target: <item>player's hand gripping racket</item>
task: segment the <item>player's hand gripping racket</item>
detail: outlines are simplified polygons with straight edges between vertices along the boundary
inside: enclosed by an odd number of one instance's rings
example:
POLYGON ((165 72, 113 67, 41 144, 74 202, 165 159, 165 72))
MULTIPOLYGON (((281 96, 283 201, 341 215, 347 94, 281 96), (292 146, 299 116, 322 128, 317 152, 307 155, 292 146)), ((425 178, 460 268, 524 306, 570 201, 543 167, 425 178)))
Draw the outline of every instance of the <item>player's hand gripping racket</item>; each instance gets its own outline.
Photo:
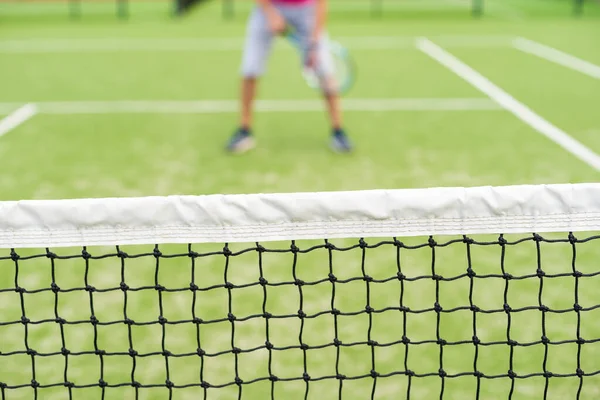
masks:
POLYGON ((326 77, 319 76, 314 66, 307 66, 304 57, 304 53, 303 44, 300 37, 296 34, 292 28, 288 27, 284 33, 284 35, 293 46, 300 52, 303 62, 303 76, 308 86, 316 90, 323 91, 334 92, 338 94, 344 94, 348 92, 354 84, 356 73, 356 68, 353 60, 348 50, 338 42, 328 40, 327 46, 333 61, 333 72, 332 76, 326 77))

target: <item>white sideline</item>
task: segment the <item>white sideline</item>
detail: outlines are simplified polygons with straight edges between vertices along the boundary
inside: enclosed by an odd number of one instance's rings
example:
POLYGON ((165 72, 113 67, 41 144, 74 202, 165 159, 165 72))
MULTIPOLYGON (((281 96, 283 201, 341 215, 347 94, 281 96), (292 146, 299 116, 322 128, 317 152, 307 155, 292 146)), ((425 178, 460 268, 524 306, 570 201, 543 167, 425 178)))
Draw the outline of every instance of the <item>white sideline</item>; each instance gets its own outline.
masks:
POLYGON ((523 52, 531 54, 555 63, 582 73, 594 78, 600 79, 600 66, 597 65, 551 47, 525 38, 520 37, 513 40, 513 47, 523 52))
MULTIPOLYGON (((54 38, 10 39, 0 40, 0 53, 72 53, 117 52, 184 52, 188 51, 207 52, 241 51, 245 40, 241 37, 237 38, 135 38, 54 38)), ((414 49, 415 36, 336 36, 332 38, 352 50, 414 49)), ((463 47, 484 47, 497 46, 510 47, 514 38, 510 36, 477 36, 441 35, 436 37, 437 41, 447 46, 463 47)))
POLYGON ((4 135, 10 131, 14 129, 34 116, 37 112, 37 105, 29 103, 22 106, 15 110, 4 118, 0 120, 0 137, 4 135))
POLYGON ((518 118, 590 166, 600 171, 600 156, 584 145, 573 138, 563 131, 546 120, 479 73, 448 52, 426 38, 422 38, 416 43, 419 49, 466 81, 479 90, 484 93, 518 118))
POLYGON ((433 235, 494 234, 562 232, 600 231, 600 184, 530 185, 498 187, 444 188, 308 193, 189 196, 63 200, 0 201, 0 248, 14 248, 181 243, 215 243, 347 238, 384 238, 433 235))
MULTIPOLYGON (((177 113, 181 114, 190 113, 233 113, 238 112, 239 104, 237 100, 201 100, 161 101, 127 100, 125 101, 86 101, 64 102, 43 102, 35 103, 40 114, 96 114, 129 113, 177 113)), ((481 110, 498 110, 502 108, 488 98, 384 98, 382 99, 348 99, 342 100, 346 111, 458 111, 481 110)), ((321 100, 260 100, 256 102, 256 112, 319 112, 323 110, 323 104, 321 100)), ((14 109, 14 103, 0 103, 0 112, 14 109)))

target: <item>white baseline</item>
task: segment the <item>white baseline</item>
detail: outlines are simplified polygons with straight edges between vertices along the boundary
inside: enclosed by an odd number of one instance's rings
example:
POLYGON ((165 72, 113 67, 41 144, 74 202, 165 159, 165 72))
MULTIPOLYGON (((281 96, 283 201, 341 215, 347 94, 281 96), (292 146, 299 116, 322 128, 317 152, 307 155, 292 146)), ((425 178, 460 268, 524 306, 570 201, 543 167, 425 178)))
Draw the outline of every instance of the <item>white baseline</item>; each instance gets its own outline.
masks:
POLYGON ((559 50, 525 38, 520 37, 513 40, 513 47, 523 52, 528 53, 566 67, 600 80, 600 66, 594 64, 559 50))
POLYGON ((15 110, 4 118, 0 120, 0 136, 2 136, 14 129, 34 116, 37 112, 37 108, 35 104, 28 103, 22 106, 15 110))
MULTIPOLYGON (((132 113, 194 114, 236 113, 239 109, 239 102, 235 100, 184 100, 178 101, 142 100, 126 100, 124 101, 83 101, 43 102, 35 103, 40 114, 99 114, 132 113)), ((459 111, 502 110, 496 103, 487 98, 402 98, 360 99, 343 99, 344 110, 357 112, 366 111, 382 112, 389 111, 459 111)), ((324 108, 323 102, 319 100, 260 100, 256 102, 256 112, 321 112, 324 108)), ((14 109, 15 105, 11 103, 0 103, 0 112, 14 109)))
POLYGON ((457 58, 426 38, 420 38, 417 43, 417 47, 423 52, 447 68, 495 101, 505 109, 536 130, 595 169, 600 171, 600 156, 584 145, 576 140, 560 129, 549 122, 490 81, 478 72, 457 58))

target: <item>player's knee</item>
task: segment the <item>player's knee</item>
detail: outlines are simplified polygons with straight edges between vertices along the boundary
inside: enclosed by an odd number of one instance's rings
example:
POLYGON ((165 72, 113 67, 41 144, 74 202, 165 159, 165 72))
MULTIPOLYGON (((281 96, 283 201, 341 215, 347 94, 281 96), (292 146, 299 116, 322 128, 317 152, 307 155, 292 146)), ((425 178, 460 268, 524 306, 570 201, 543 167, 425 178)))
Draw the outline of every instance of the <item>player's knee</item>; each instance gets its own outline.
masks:
POLYGON ((254 78, 258 78, 264 75, 264 68, 257 66, 243 66, 241 70, 241 74, 243 78, 247 79, 254 78))
POLYGON ((265 71, 265 67, 268 51, 267 44, 257 46, 259 45, 248 45, 245 50, 243 59, 242 60, 241 72, 244 77, 258 77, 263 75, 265 71))
POLYGON ((324 60, 320 60, 317 65, 317 72, 319 76, 324 77, 330 77, 335 74, 334 73, 333 63, 324 60))

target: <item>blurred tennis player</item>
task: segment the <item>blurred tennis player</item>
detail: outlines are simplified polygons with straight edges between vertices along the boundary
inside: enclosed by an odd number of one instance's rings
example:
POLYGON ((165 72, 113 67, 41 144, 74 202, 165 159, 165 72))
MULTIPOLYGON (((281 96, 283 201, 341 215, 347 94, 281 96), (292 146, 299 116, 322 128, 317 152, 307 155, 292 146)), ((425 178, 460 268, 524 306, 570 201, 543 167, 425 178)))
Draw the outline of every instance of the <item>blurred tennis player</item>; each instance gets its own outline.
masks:
POLYGON ((327 35, 325 27, 327 12, 327 0, 255 0, 257 4, 252 12, 248 23, 241 70, 243 76, 241 91, 241 125, 229 141, 227 148, 230 152, 239 153, 245 152, 256 146, 252 131, 252 111, 256 90, 257 80, 263 75, 274 37, 285 34, 290 27, 300 40, 304 65, 314 70, 322 83, 322 90, 332 125, 331 142, 332 149, 339 152, 349 152, 352 146, 342 127, 341 113, 338 92, 327 89, 333 86, 333 62, 327 46, 327 35))

